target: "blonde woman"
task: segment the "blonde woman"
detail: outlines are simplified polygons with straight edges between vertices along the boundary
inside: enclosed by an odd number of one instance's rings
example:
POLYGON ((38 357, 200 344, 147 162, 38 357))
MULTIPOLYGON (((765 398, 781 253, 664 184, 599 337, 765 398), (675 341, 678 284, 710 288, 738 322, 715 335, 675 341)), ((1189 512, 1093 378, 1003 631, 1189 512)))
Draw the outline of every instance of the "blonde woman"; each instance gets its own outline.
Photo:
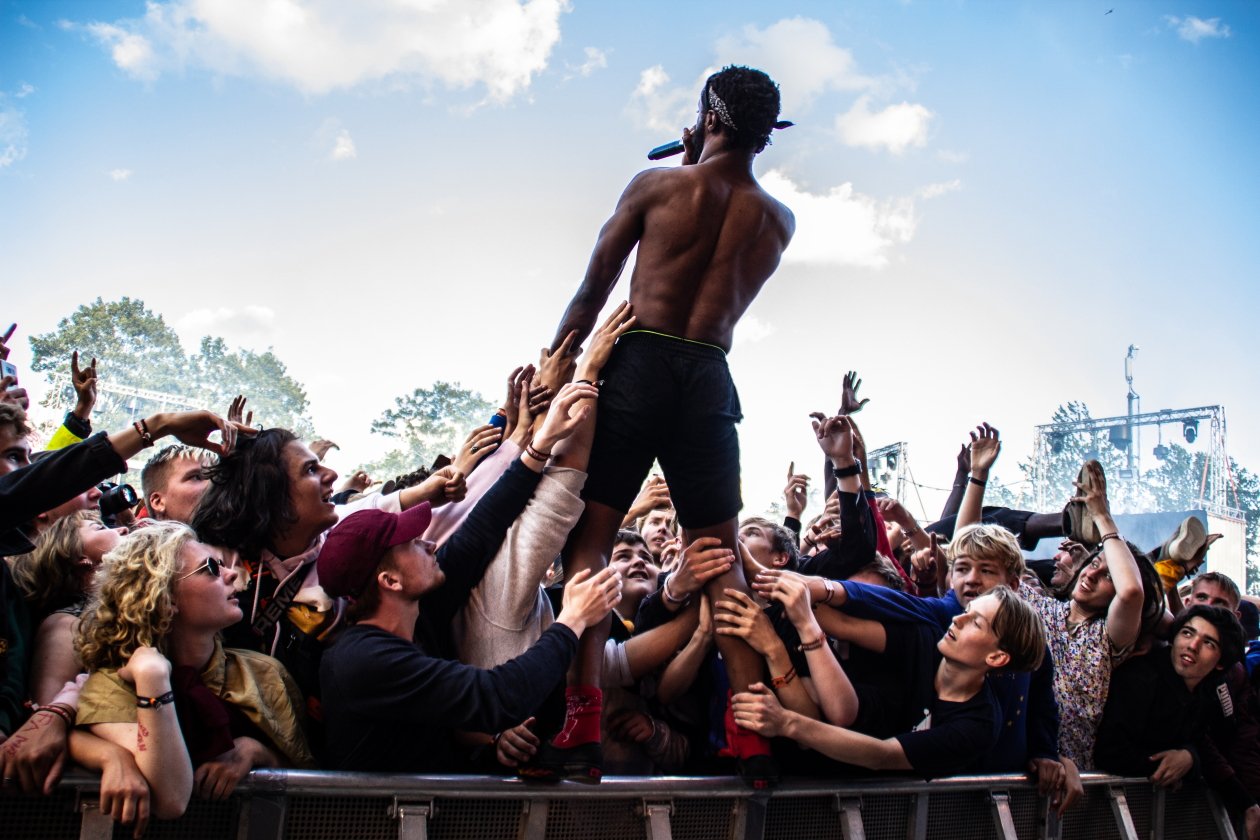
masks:
POLYGON ((15 559, 12 572, 35 617, 42 619, 37 630, 33 650, 30 695, 35 704, 50 704, 66 682, 73 680, 83 670, 74 649, 74 634, 87 599, 94 589, 95 573, 106 553, 114 548, 128 532, 127 528, 106 528, 97 511, 78 511, 60 519, 39 537, 34 551, 15 559))
POLYGON ((171 819, 182 814, 194 789, 205 797, 226 798, 252 767, 287 765, 313 767, 313 760, 298 721, 302 700, 288 674, 276 660, 258 653, 223 648, 218 633, 242 618, 234 586, 236 572, 224 566, 218 551, 196 541, 193 530, 180 523, 166 521, 130 534, 104 559, 97 597, 84 613, 76 641, 79 656, 90 673, 79 700, 78 725, 131 751, 152 792, 154 816, 171 819))

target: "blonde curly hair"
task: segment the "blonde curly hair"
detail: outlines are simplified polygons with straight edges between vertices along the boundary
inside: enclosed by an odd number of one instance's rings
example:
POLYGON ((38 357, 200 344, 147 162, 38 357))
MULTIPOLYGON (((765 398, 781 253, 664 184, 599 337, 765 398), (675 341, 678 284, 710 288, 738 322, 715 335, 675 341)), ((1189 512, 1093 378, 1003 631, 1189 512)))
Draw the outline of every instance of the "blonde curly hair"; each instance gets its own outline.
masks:
POLYGON ((76 635, 75 646, 81 662, 89 671, 125 665, 138 647, 151 646, 166 654, 166 642, 175 614, 172 584, 181 567, 181 555, 185 545, 196 540, 196 535, 187 525, 177 522, 157 522, 126 535, 114 550, 104 555, 97 594, 85 609, 76 635))
POLYGON ((96 511, 77 511, 59 519, 37 538, 34 551, 12 559, 11 572, 16 583, 37 615, 42 616, 54 610, 71 604, 84 595, 81 579, 74 565, 84 554, 84 544, 79 532, 82 525, 90 522, 101 523, 100 513, 96 511))

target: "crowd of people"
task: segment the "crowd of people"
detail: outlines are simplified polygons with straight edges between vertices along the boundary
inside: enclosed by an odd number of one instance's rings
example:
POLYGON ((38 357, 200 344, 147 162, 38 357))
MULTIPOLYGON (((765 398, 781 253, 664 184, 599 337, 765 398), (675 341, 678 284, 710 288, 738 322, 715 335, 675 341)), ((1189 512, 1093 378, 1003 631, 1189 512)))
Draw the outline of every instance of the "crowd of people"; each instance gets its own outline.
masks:
POLYGON ((117 431, 91 432, 97 365, 70 360, 78 402, 43 453, 32 454, 25 393, 8 377, 0 387, 0 772, 5 790, 49 794, 69 763, 101 773, 101 811, 141 833, 150 818, 177 818, 193 796, 226 798, 253 768, 512 774, 531 781, 599 781, 603 774, 734 774, 765 788, 785 774, 829 777, 897 773, 924 778, 975 772, 1027 773, 1062 814, 1082 796, 1082 770, 1146 776, 1164 787, 1201 775, 1260 838, 1260 712, 1244 646, 1260 635, 1256 608, 1225 575, 1200 571, 1214 537, 1191 515, 1160 545, 1136 546, 1118 533, 1100 464, 1085 462, 1063 510, 1022 511, 984 505, 986 485, 1001 448, 998 430, 981 423, 959 452, 953 491, 936 521, 922 522, 870 483, 856 375, 845 375, 837 411, 801 422, 824 458, 824 508, 807 517, 809 478, 789 467, 782 521, 741 515, 737 396, 725 362, 735 324, 775 267, 795 228, 791 213, 757 186, 750 163, 780 127, 778 87, 762 72, 734 66, 711 75, 701 93, 695 127, 683 131, 684 165, 636 176, 600 235, 586 277, 538 362, 512 371, 501 408, 444 462, 378 483, 360 471, 343 480, 321 460, 330 444, 251 422, 239 397, 222 417, 208 411, 154 414, 117 431), (630 298, 595 325, 632 248, 639 248, 630 298), (151 447, 135 503, 109 481, 151 447), (1061 541, 1051 562, 1029 563, 1025 557, 1045 538, 1061 541))
POLYGON ((603 569, 573 571, 566 558, 578 520, 600 395, 601 368, 635 319, 623 303, 592 337, 584 353, 545 352, 537 365, 515 369, 495 421, 473 430, 448 466, 382 487, 360 473, 343 482, 310 445, 286 430, 245 426, 238 401, 224 419, 206 411, 154 415, 116 433, 90 432, 95 370, 75 377, 82 399, 44 452, 33 453, 21 390, 7 389, 0 410, 4 545, 0 765, 6 789, 49 793, 69 763, 102 773, 102 810, 126 824, 179 816, 192 796, 225 797, 253 767, 293 767, 369 771, 518 774, 527 779, 599 779, 591 770, 622 774, 733 773, 731 741, 751 733, 771 739, 773 762, 786 775, 847 776, 893 771, 925 778, 971 772, 1027 772, 1060 810, 1074 805, 1085 769, 1143 776, 1168 787, 1200 775, 1254 826, 1260 813, 1260 709, 1243 652, 1260 633, 1255 607, 1226 575, 1201 571, 1211 539, 1192 516, 1161 546, 1135 547, 1116 532, 1101 466, 1086 462, 1065 511, 1030 512, 983 506, 986 481, 1001 448, 997 430, 981 424, 962 450, 955 489, 937 521, 920 524, 900 503, 870 487, 853 375, 846 377, 838 413, 811 420, 830 477, 825 510, 806 518, 807 477, 789 474, 782 521, 744 518, 734 546, 678 528, 666 479, 649 478, 623 520, 603 569), (566 704, 566 675, 581 666, 579 640, 601 627, 599 706, 566 704), (138 504, 103 521, 99 488, 149 446, 138 504), (734 692, 715 641, 740 638, 759 656, 759 678, 734 692), (751 587, 710 597, 705 584, 738 564, 751 587), (1062 540, 1052 562, 1026 563, 1026 551, 1046 536, 1062 540), (566 752, 563 737, 590 728, 598 751, 566 752))

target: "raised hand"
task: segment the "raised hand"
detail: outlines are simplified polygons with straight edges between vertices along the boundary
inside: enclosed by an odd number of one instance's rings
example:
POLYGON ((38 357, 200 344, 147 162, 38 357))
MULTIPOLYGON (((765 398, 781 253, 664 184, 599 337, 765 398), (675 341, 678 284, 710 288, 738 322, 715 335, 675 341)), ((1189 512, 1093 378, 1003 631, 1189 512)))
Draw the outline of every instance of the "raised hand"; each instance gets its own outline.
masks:
POLYGON ((666 581, 669 592, 676 600, 682 600, 701 590, 708 581, 719 576, 729 570, 735 562, 735 555, 733 551, 722 546, 721 538, 715 537, 700 537, 691 543, 683 552, 679 568, 666 581))
POLYGON ((94 357, 87 368, 80 368, 77 350, 72 352, 71 365, 71 383, 77 395, 77 402, 73 413, 78 417, 85 420, 89 418, 97 398, 97 374, 96 367, 97 361, 94 357))
POLYGON ((662 476, 653 474, 647 480, 632 504, 623 521, 628 522, 633 522, 653 510, 672 507, 672 503, 668 486, 662 476))
POLYGON ((466 476, 485 458, 495 451, 502 438, 502 430, 494 425, 487 424, 476 428, 467 437, 456 456, 452 465, 459 471, 466 476))
MULTIPOLYGON (((227 419, 232 422, 252 427, 254 413, 252 409, 245 413, 245 405, 248 399, 242 395, 237 395, 231 402, 227 415, 227 419)), ((318 455, 322 461, 323 455, 318 455)))
POLYGON ((582 374, 579 378, 594 381, 607 362, 613 348, 619 338, 633 327, 637 319, 633 314, 631 305, 623 300, 589 339, 589 344, 585 353, 578 362, 582 374))
POLYGON ((234 447, 238 434, 253 435, 256 430, 226 421, 209 411, 201 410, 159 415, 163 420, 152 429, 155 438, 168 433, 187 445, 199 447, 223 456, 231 452, 234 447), (217 431, 220 433, 220 442, 209 441, 209 436, 217 431))
POLYGON ((561 388, 541 427, 535 436, 533 444, 535 448, 544 453, 550 453, 555 444, 572 435, 590 414, 593 407, 590 403, 582 404, 582 400, 595 400, 598 396, 598 389, 592 385, 576 383, 568 383, 561 388))
POLYGON ((807 502, 809 476, 794 473, 794 461, 789 464, 787 476, 787 483, 784 489, 785 509, 787 516, 800 520, 806 506, 807 502))
POLYGON ((1001 447, 998 430, 987 423, 982 423, 970 435, 970 472, 986 478, 989 471, 997 459, 1001 447))
POLYGON ((563 605, 556 622, 567 626, 576 634, 580 636, 586 628, 601 621, 621 601, 622 577, 618 571, 609 566, 593 575, 589 569, 580 570, 566 582, 563 592, 563 605))
POLYGON ((860 411, 870 400, 866 399, 858 400, 857 392, 863 381, 857 377, 856 371, 850 371, 844 376, 840 407, 837 413, 843 417, 860 411))
MULTIPOLYGON (((767 570, 758 573, 752 583, 752 588, 765 599, 778 601, 783 604, 787 615, 799 632, 804 629, 813 629, 818 626, 814 615, 809 587, 804 576, 787 570, 777 569, 772 574, 767 570)), ((820 629, 815 635, 821 635, 820 629)))
POLYGON ((843 462, 846 467, 853 458, 853 450, 854 440, 851 421, 846 416, 834 416, 823 420, 813 419, 812 424, 820 449, 835 463, 843 462))
POLYGON ((1085 483, 1073 481, 1074 486, 1079 494, 1071 500, 1077 502, 1083 502, 1091 515, 1095 517, 1110 517, 1105 475, 1101 464, 1095 460, 1089 460, 1082 466, 1088 479, 1085 483))
POLYGON ((557 392, 572 379, 577 363, 577 353, 580 348, 573 348, 578 334, 578 330, 572 330, 561 342, 554 351, 546 347, 541 348, 540 357, 536 379, 538 383, 557 392))
POLYGON ((536 718, 531 717, 516 726, 499 733, 495 740, 496 758, 500 764, 509 767, 516 767, 532 758, 542 743, 530 727, 536 723, 536 718))

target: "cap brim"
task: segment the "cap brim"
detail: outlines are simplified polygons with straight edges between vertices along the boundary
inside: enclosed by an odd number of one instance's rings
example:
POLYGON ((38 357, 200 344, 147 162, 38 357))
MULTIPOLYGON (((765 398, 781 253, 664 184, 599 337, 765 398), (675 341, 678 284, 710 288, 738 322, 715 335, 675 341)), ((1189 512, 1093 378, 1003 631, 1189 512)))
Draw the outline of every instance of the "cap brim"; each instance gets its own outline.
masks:
POLYGON ((432 519, 431 505, 427 502, 423 502, 397 515, 397 524, 392 537, 389 541, 388 547, 400 545, 422 536, 427 529, 432 519))

